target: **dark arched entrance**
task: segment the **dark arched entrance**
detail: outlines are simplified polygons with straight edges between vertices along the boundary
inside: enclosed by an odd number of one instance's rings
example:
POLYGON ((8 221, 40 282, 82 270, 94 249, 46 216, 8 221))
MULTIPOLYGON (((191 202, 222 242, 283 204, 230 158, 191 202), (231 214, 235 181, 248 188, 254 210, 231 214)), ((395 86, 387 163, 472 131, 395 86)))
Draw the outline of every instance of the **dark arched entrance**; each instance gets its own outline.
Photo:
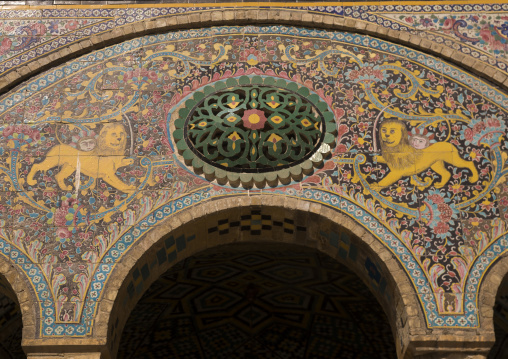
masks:
POLYGON ((494 309, 494 328, 496 341, 489 354, 488 359, 502 359, 508 357, 508 276, 505 276, 499 287, 496 298, 494 309))
POLYGON ((344 265, 316 250, 295 245, 258 243, 238 243, 217 247, 201 252, 178 263, 152 284, 133 310, 124 329, 117 358, 324 358, 396 358, 395 344, 389 322, 379 303, 360 279, 344 265))
POLYGON ((22 333, 22 327, 23 327, 21 311, 15 295, 12 289, 5 279, 0 276, 0 358, 11 359, 20 359, 27 358, 21 347, 22 333))

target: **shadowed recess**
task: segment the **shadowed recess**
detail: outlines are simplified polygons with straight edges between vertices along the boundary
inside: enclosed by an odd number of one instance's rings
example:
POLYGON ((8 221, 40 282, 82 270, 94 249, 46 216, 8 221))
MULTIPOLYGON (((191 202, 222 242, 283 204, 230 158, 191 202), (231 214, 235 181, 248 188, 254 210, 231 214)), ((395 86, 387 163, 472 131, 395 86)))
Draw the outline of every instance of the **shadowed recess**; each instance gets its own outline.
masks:
POLYGON ((494 308, 494 325, 496 341, 489 354, 488 359, 502 359, 508 357, 508 276, 503 279, 498 291, 494 308))
POLYGON ((272 358, 276 359, 289 358, 396 358, 394 341, 388 321, 381 307, 369 290, 354 273, 331 258, 308 248, 286 245, 251 244, 247 243, 222 246, 206 251, 180 262, 154 282, 131 313, 122 335, 118 358, 272 358))
POLYGON ((26 358, 21 346, 22 332, 22 315, 14 293, 4 278, 0 277, 0 358, 5 359, 22 359, 26 358))

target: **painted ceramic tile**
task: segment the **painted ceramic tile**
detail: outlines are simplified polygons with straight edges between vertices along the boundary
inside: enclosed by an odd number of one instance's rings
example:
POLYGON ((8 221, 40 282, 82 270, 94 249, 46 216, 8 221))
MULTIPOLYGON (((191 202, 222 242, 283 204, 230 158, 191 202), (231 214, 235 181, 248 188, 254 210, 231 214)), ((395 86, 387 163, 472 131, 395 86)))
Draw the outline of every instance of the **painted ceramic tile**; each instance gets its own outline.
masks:
MULTIPOLYGON (((508 99, 494 88, 449 65, 418 52, 366 36, 280 26, 260 27, 220 27, 209 31, 187 31, 143 37, 100 50, 38 76, 0 99, 0 184, 2 188, 0 218, 6 229, 0 232, 0 251, 15 262, 25 264, 30 281, 37 281, 36 294, 41 304, 41 336, 81 336, 90 334, 97 303, 114 265, 133 243, 175 212, 215 197, 262 193, 293 196, 322 203, 354 218, 395 253, 421 297, 429 327, 478 327, 475 291, 488 263, 508 246, 505 236, 506 126, 508 99)), ((304 231, 287 222, 280 228, 304 236, 304 231)), ((188 243, 184 238, 170 250, 182 250, 188 243)), ((262 231, 252 222, 248 231, 262 231)), ((332 243, 334 237, 328 233, 322 237, 332 243)))
MULTIPOLYGON (((320 12, 337 16, 359 19, 397 30, 420 34, 433 41, 441 43, 487 62, 506 72, 507 64, 504 58, 507 51, 507 15, 508 7, 504 4, 458 4, 454 5, 413 5, 309 6, 295 8, 313 12, 320 12)), ((19 66, 55 50, 62 48, 78 40, 111 30, 117 27, 162 16, 166 16, 174 14, 213 11, 213 7, 178 7, 168 6, 149 8, 110 8, 66 9, 51 8, 39 10, 27 9, 0 10, 1 25, 0 30, 0 73, 6 73, 19 66)), ((232 59, 236 59, 235 52, 246 58, 256 56, 267 58, 277 51, 276 49, 266 51, 263 41, 259 41, 259 46, 235 46, 230 53, 232 59)), ((191 41, 187 43, 180 43, 178 51, 208 60, 213 52, 211 44, 195 46, 195 42, 191 41)), ((208 36, 212 36, 221 29, 213 28, 207 31, 208 36)), ((180 36, 176 33, 175 39, 180 36)))

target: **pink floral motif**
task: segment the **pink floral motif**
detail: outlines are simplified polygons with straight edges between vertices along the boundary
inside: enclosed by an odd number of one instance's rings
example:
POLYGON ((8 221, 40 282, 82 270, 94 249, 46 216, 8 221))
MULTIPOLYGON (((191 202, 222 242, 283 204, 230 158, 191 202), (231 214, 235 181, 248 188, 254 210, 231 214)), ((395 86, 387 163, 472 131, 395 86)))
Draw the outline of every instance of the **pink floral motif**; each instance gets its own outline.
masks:
POLYGON ((439 203, 437 206, 440 213, 440 219, 445 222, 447 222, 451 220, 453 213, 453 212, 448 204, 443 203, 439 203))
POLYGON ((252 109, 244 112, 244 116, 242 118, 243 123, 244 127, 248 128, 252 130, 255 130, 263 128, 267 120, 266 116, 265 116, 264 112, 256 109, 252 109))
POLYGON ((437 223, 437 224, 433 229, 434 233, 439 234, 443 234, 447 233, 449 229, 449 225, 446 223, 442 221, 441 221, 437 223))
POLYGON ((474 137, 474 133, 472 129, 468 128, 466 128, 464 132, 464 136, 467 141, 472 142, 474 137))
POLYGON ((149 80, 156 81, 158 77, 157 73, 155 71, 149 70, 142 68, 144 69, 137 69, 130 71, 128 71, 124 74, 123 79, 124 81, 139 80, 137 81, 145 80, 149 80))
POLYGON ((359 79, 360 77, 365 78, 383 80, 384 76, 383 72, 379 69, 375 68, 371 66, 365 66, 367 67, 363 67, 359 70, 351 70, 348 74, 348 78, 353 81, 359 79))
POLYGON ((9 38, 5 37, 1 42, 0 47, 0 55, 3 55, 7 53, 11 50, 12 42, 9 38))
POLYGON ((71 232, 65 227, 58 227, 56 230, 56 234, 57 238, 66 239, 66 238, 70 238, 71 234, 71 232))
POLYGON ((19 136, 15 140, 26 143, 27 139, 32 145, 36 145, 41 138, 40 132, 36 129, 32 129, 29 125, 10 125, 0 130, 0 136, 8 139, 12 139, 14 134, 16 134, 19 136))
POLYGON ((36 35, 40 35, 38 36, 45 35, 47 31, 47 30, 46 26, 42 23, 35 23, 37 24, 33 24, 30 26, 32 30, 34 30, 36 35))
POLYGON ((437 194, 433 194, 428 196, 429 199, 436 204, 439 204, 444 203, 444 198, 437 194))
POLYGON ((65 26, 66 29, 69 30, 75 30, 78 26, 79 24, 77 20, 70 20, 65 26))
POLYGON ((249 48, 251 49, 246 49, 240 53, 240 61, 245 61, 251 65, 255 65, 260 62, 267 61, 267 59, 266 54, 257 49, 253 47, 249 48))

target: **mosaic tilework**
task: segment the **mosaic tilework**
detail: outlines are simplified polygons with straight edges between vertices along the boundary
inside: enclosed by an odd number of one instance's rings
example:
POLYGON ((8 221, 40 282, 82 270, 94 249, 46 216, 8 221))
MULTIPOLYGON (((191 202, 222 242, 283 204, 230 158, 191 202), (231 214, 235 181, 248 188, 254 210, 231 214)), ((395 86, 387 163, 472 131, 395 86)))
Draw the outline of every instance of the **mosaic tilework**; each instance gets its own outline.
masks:
POLYGON ((218 232, 219 235, 228 234, 231 228, 239 227, 241 231, 246 231, 253 235, 261 235, 265 231, 270 231, 275 227, 279 227, 283 228, 284 233, 292 234, 296 231, 305 232, 306 228, 302 226, 295 225, 295 221, 289 218, 285 218, 282 220, 273 220, 271 215, 267 214, 262 214, 260 210, 252 210, 250 215, 242 215, 239 221, 231 221, 229 218, 219 219, 216 226, 208 228, 208 233, 218 232))
POLYGON ((202 8, 173 7, 147 8, 116 8, 62 9, 56 8, 21 10, 0 10, 0 17, 2 26, 0 30, 0 73, 7 73, 14 68, 39 57, 70 45, 80 39, 90 37, 95 34, 99 34, 124 25, 161 16, 202 10, 202 8))
POLYGON ((176 354, 192 358, 249 358, 255 355, 265 358, 333 358, 346 356, 353 358, 395 358, 394 342, 386 317, 371 293, 348 269, 326 256, 311 250, 291 247, 285 250, 261 249, 255 251, 236 246, 233 252, 204 253, 187 259, 182 263, 162 276, 146 292, 130 316, 123 333, 118 358, 156 358, 171 357, 176 354))
POLYGON ((491 64, 506 73, 508 69, 508 63, 506 55, 508 50, 508 38, 506 33, 507 25, 508 5, 503 3, 495 4, 468 4, 406 5, 402 4, 398 5, 387 4, 381 5, 367 5, 334 7, 330 6, 319 6, 300 8, 308 10, 327 13, 332 13, 373 23, 395 30, 419 34, 424 38, 437 43, 442 44, 491 64))
MULTIPOLYGON (((261 209, 260 210, 244 211, 239 216, 240 220, 231 222, 229 217, 217 220, 218 226, 208 228, 207 232, 216 235, 236 235, 232 231, 237 230, 247 233, 255 238, 259 236, 274 238, 282 234, 291 234, 298 238, 306 232, 306 227, 294 226, 295 220, 272 215, 261 209), (223 233, 218 233, 220 229, 223 233)), ((191 228, 187 228, 185 234, 168 237, 164 242, 164 246, 157 251, 154 259, 148 263, 137 266, 127 280, 127 296, 124 297, 122 306, 126 307, 148 289, 154 274, 160 271, 158 267, 174 262, 177 257, 177 253, 183 250, 192 241, 201 240, 194 234, 193 229, 202 226, 201 222, 196 222, 191 228)), ((359 250, 355 243, 359 239, 354 239, 350 233, 344 230, 343 231, 320 232, 321 241, 327 241, 333 246, 339 248, 339 257, 349 261, 358 262, 360 270, 364 270, 364 277, 371 279, 367 284, 369 289, 387 298, 387 303, 391 303, 392 298, 386 289, 387 283, 378 263, 370 257, 359 256, 359 250), (363 259, 359 263, 359 257, 363 259)), ((262 270, 264 276, 277 278, 283 276, 286 283, 296 285, 305 277, 312 277, 312 272, 305 269, 293 268, 299 273, 301 277, 292 277, 292 271, 286 271, 275 265, 273 269, 262 270)), ((209 275, 208 271, 199 271, 200 276, 208 278, 209 281, 218 283, 238 274, 237 270, 229 269, 220 265, 215 265, 209 275)), ((231 261, 244 267, 255 268, 265 265, 272 260, 261 254, 252 253, 247 256, 239 256, 231 261)), ((175 286, 167 298, 178 299, 199 287, 199 286, 187 283, 175 286)), ((113 318, 114 325, 110 329, 109 334, 115 343, 118 334, 117 328, 119 318, 113 318)), ((181 261, 173 265, 171 272, 180 271, 187 262, 181 261)), ((150 288, 158 287, 157 281, 150 288)), ((327 262, 333 260, 329 258, 327 262)))
POLYGON ((140 268, 135 268, 132 274, 132 279, 127 288, 128 296, 125 300, 126 301, 134 298, 134 294, 139 294, 146 290, 146 285, 144 281, 149 277, 151 268, 155 265, 159 266, 167 262, 171 263, 176 259, 177 253, 185 249, 187 245, 187 243, 195 239, 195 235, 186 236, 182 235, 175 238, 171 236, 164 241, 164 247, 156 253, 157 261, 150 265, 145 264, 140 268))
MULTIPOLYGON (((283 233, 296 235, 307 230, 305 226, 296 226, 293 219, 285 218, 272 219, 272 215, 259 210, 252 209, 249 214, 242 214, 239 221, 231 221, 227 218, 217 220, 217 226, 207 228, 207 233, 222 235, 230 234, 230 230, 237 228, 241 231, 245 231, 252 236, 274 236, 275 231, 280 228, 283 233)), ((164 246, 157 251, 154 259, 149 263, 134 268, 127 282, 127 291, 128 295, 124 300, 125 305, 131 300, 148 289, 147 282, 155 268, 175 261, 178 253, 182 251, 193 241, 199 240, 190 228, 188 233, 175 236, 170 236, 164 240, 164 246)), ((348 231, 331 231, 319 233, 323 240, 327 241, 334 247, 339 248, 339 257, 357 262, 359 249, 353 242, 355 241, 348 231)), ((380 266, 368 257, 364 263, 365 271, 372 280, 370 288, 385 295, 386 280, 381 273, 380 266)), ((251 255, 233 260, 245 266, 256 266, 264 263, 268 260, 263 256, 251 255)), ((181 263, 176 265, 181 269, 181 263)))
MULTIPOLYGON (((23 266, 34 287, 39 302, 45 304, 41 311, 40 336, 91 335, 97 302, 115 264, 137 240, 167 218, 185 208, 216 198, 260 193, 295 197, 329 206, 361 223, 395 254, 419 293, 429 327, 477 327, 476 290, 486 268, 506 247, 506 125, 508 100, 504 94, 454 67, 416 51, 366 36, 277 26, 261 27, 247 26, 184 31, 135 39, 85 56, 31 80, 0 100, 1 189, 0 228, 2 254, 23 266), (337 135, 330 152, 312 172, 280 174, 278 184, 261 189, 242 172, 249 190, 211 180, 187 162, 185 149, 179 148, 172 129, 181 109, 199 88, 205 90, 209 85, 230 80, 253 83, 282 79, 296 88, 304 86, 326 103, 335 118, 331 132, 337 135), (386 149, 395 142, 395 151, 386 149)), ((159 258, 170 260, 190 239, 176 239, 159 258)))
MULTIPOLYGON (((305 87, 280 79, 242 76, 238 79, 230 78, 205 87, 200 91, 195 91, 178 112, 179 119, 174 122, 175 126, 172 136, 179 151, 183 152, 184 160, 198 173, 204 172, 208 180, 236 187, 241 184, 247 188, 254 186, 261 188, 265 184, 274 187, 280 182, 288 184, 290 175, 295 177, 310 173, 313 167, 319 167, 335 146, 336 128, 334 116, 328 105, 316 93, 312 93, 305 87)), ((247 63, 257 64, 259 55, 251 54, 247 57, 247 63)))
MULTIPOLYGON (((371 22, 391 29, 419 33, 425 38, 448 46, 486 62, 506 72, 508 64, 506 59, 507 45, 507 23, 508 4, 500 4, 409 5, 399 4, 363 5, 357 6, 350 4, 339 6, 329 3, 324 3, 313 6, 287 7, 314 12, 324 13, 371 22)), ((0 30, 0 73, 4 74, 43 55, 70 45, 78 40, 109 31, 127 24, 173 14, 213 11, 214 7, 184 7, 167 4, 159 6, 141 8, 107 8, 67 9, 63 8, 29 9, 20 8, 0 11, 0 17, 3 26, 0 30)), ((267 2, 265 7, 281 8, 280 5, 271 5, 267 2)))

